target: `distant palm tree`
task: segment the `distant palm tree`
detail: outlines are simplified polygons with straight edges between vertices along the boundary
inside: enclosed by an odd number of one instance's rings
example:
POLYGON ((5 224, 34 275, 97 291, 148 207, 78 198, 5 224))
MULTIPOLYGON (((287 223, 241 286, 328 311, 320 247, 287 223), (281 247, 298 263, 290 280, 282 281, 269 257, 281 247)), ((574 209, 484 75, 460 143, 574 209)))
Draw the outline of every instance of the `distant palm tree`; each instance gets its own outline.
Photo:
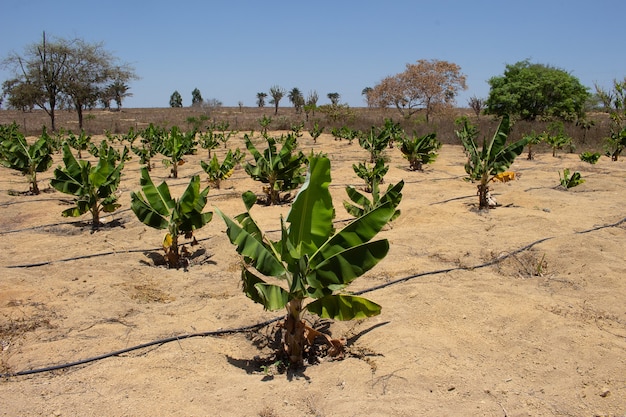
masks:
POLYGON ((267 97, 267 93, 263 92, 258 92, 256 96, 257 96, 257 103, 258 107, 262 108, 265 107, 265 98, 267 97))
POLYGON ((373 107, 373 101, 372 96, 373 88, 369 87, 365 87, 362 91, 361 93, 364 97, 368 107, 373 107))
POLYGON ((340 98, 340 94, 336 92, 331 92, 333 93, 328 93, 327 96, 331 102, 332 105, 338 105, 339 103, 340 98))
POLYGON ((288 98, 291 103, 292 103, 295 109, 296 113, 300 113, 304 104, 304 99, 303 95, 299 89, 295 87, 288 93, 288 98))
POLYGON ((127 97, 131 97, 133 94, 128 92, 129 86, 121 81, 117 80, 110 84, 107 88, 108 92, 107 96, 111 97, 116 102, 117 106, 117 110, 120 111, 122 106, 122 100, 127 97))
POLYGON ((275 116, 278 112, 278 109, 280 100, 284 97, 285 91, 284 89, 276 85, 272 87, 271 87, 269 92, 272 99, 270 102, 275 105, 275 116))

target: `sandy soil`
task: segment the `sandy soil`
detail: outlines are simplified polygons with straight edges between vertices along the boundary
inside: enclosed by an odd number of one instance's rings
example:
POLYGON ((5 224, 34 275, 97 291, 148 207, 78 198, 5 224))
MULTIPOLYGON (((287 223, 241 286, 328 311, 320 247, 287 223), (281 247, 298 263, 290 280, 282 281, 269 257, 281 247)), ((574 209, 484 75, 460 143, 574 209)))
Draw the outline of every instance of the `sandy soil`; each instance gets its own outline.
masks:
MULTIPOLYGON (((347 357, 341 361, 327 360, 287 374, 262 366, 272 353, 267 343, 277 329, 272 325, 250 332, 175 340, 61 370, 0 379, 0 415, 5 416, 310 416, 626 416, 626 163, 603 158, 594 166, 581 162, 576 154, 541 154, 532 162, 520 157, 512 167, 519 180, 493 186, 501 208, 478 213, 475 185, 464 181, 464 155, 460 146, 443 145, 439 159, 422 172, 410 172, 398 149, 388 150, 391 168, 386 181, 406 180, 400 218, 381 234, 391 242, 391 252, 376 268, 349 287, 357 291, 389 284, 366 294, 384 307, 381 315, 364 321, 332 323, 328 330, 336 337, 348 338, 347 357), (587 182, 568 191, 556 188, 562 168, 580 171, 587 182)), ((0 373, 10 373, 72 362, 171 337, 248 326, 279 316, 248 300, 240 290, 238 259, 224 232, 224 224, 218 217, 196 234, 201 244, 188 271, 153 266, 164 233, 143 226, 129 209, 130 191, 138 190, 139 165, 135 158, 124 170, 120 211, 104 219, 110 225, 93 234, 87 224, 60 217, 69 197, 48 189, 39 196, 9 195, 8 190, 27 191, 25 179, 11 170, 0 168, 0 373)), ((324 134, 316 145, 305 135, 301 149, 327 152, 332 162, 332 191, 338 219, 349 218, 342 206, 346 184, 362 185, 350 166, 367 156, 358 146, 336 141, 324 134)), ((240 170, 218 190, 210 190, 210 204, 233 216, 244 209, 239 194, 249 189, 260 193, 261 187, 240 170)), ((279 214, 288 212, 288 207, 255 207, 253 213, 268 233, 278 228, 279 214)), ((167 181, 178 196, 192 174, 202 173, 198 163, 204 151, 180 168, 180 179, 167 181)), ((154 180, 167 178, 167 170, 158 162, 153 173, 154 180)), ((53 170, 40 176, 41 188, 46 188, 53 170)))

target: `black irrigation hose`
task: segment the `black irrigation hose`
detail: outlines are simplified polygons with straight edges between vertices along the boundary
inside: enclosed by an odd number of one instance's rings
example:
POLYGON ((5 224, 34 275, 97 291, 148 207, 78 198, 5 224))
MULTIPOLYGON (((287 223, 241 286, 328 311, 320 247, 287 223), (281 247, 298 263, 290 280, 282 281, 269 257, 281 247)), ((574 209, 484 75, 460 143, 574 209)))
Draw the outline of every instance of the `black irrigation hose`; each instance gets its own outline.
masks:
MULTIPOLYGON (((86 222, 83 220, 75 220, 77 221, 64 222, 42 225, 34 226, 26 228, 21 229, 17 229, 5 231, 0 231, 0 235, 16 233, 52 227, 68 225, 75 225, 80 224, 86 222)), ((115 214, 120 214, 131 210, 130 208, 121 210, 115 212, 115 214)))
POLYGON ((171 337, 157 340, 93 357, 73 362, 28 370, 11 373, 0 374, 0 378, 5 378, 29 375, 60 370, 81 365, 100 360, 116 356, 133 351, 156 345, 161 345, 172 342, 197 337, 221 336, 229 334, 240 333, 249 331, 269 325, 281 319, 281 316, 256 324, 237 328, 186 334, 171 337))
MULTIPOLYGON (((0 378, 5 378, 29 375, 47 372, 69 368, 116 356, 136 350, 142 349, 148 347, 196 337, 220 336, 228 334, 240 333, 264 327, 279 320, 284 316, 280 316, 255 324, 238 328, 186 334, 153 341, 93 357, 73 362, 41 368, 10 373, 0 374, 0 378)), ((493 265, 543 242, 553 239, 555 237, 546 237, 533 242, 523 247, 487 262, 471 267, 456 267, 420 273, 397 279, 377 286, 362 290, 352 293, 355 295, 360 295, 401 283, 420 277, 451 272, 457 270, 472 270, 487 267, 493 265)), ((616 227, 626 222, 626 218, 609 225, 601 226, 577 233, 586 233, 609 227, 616 227)))
MULTIPOLYGON (((134 249, 115 251, 110 251, 92 254, 82 255, 74 257, 67 258, 50 261, 46 261, 34 263, 17 265, 12 265, 6 266, 4 267, 10 269, 27 268, 38 267, 48 265, 59 262, 67 262, 77 260, 86 259, 104 256, 116 255, 126 253, 141 253, 145 252, 158 251, 163 248, 150 248, 148 249, 134 249)), ((210 239, 213 237, 205 237, 207 238, 197 239, 198 242, 205 241, 210 239)))
POLYGON ((487 262, 477 265, 469 267, 455 267, 420 273, 401 278, 384 283, 377 286, 355 292, 352 294, 359 295, 385 288, 389 286, 409 281, 416 278, 431 275, 435 275, 460 270, 469 271, 486 267, 496 264, 510 257, 529 249, 538 244, 554 238, 555 237, 545 237, 520 248, 487 262))
MULTIPOLYGON (((219 336, 229 334, 240 333, 264 327, 277 321, 283 318, 283 315, 263 322, 238 328, 187 334, 157 340, 93 357, 69 363, 34 369, 21 371, 13 373, 0 374, 0 378, 5 378, 17 376, 22 376, 64 369, 120 355, 132 351, 156 345, 160 345, 171 342, 196 337, 219 336)), ((455 267, 416 274, 398 279, 367 289, 352 293, 355 295, 360 295, 417 278, 425 276, 446 273, 456 270, 471 270, 489 266, 530 248, 542 242, 552 239, 551 237, 541 239, 523 247, 493 260, 473 267, 455 267)))

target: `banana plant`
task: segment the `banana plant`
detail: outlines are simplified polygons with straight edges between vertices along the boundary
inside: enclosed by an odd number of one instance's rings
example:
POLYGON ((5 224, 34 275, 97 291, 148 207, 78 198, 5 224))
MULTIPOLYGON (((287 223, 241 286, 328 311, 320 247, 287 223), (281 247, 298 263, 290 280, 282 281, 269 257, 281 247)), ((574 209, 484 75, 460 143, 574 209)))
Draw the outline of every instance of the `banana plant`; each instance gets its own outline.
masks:
POLYGON ((271 116, 262 115, 264 116, 258 120, 259 123, 261 127, 261 134, 266 137, 269 127, 273 120, 271 116))
POLYGON ((313 139, 313 142, 316 143, 318 138, 323 132, 325 127, 321 126, 320 126, 318 122, 314 122, 313 126, 309 131, 309 133, 313 139))
MULTIPOLYGON (((384 194, 380 196, 379 184, 375 181, 372 186, 371 201, 366 194, 362 193, 352 186, 346 186, 346 193, 352 202, 344 201, 343 203, 344 207, 349 214, 356 218, 360 217, 376 208, 377 207, 390 201, 396 206, 400 203, 402 196, 401 191, 404 185, 404 181, 401 181, 396 184, 390 184, 384 194)), ((398 208, 390 220, 391 222, 398 217, 401 213, 398 208)))
POLYGON ((575 171, 570 177, 570 170, 566 167, 563 172, 563 177, 559 171, 560 185, 567 190, 571 188, 581 184, 585 182, 580 173, 575 171))
POLYGON ((394 123, 392 119, 388 118, 384 118, 384 125, 381 129, 385 134, 389 136, 389 140, 388 143, 390 148, 393 148, 395 142, 401 142, 405 139, 406 135, 403 128, 400 125, 400 123, 394 123))
POLYGON ((343 347, 341 342, 313 329, 305 322, 304 317, 307 312, 323 318, 338 320, 364 319, 381 313, 381 306, 363 297, 352 295, 344 290, 351 282, 371 269, 387 255, 390 246, 386 239, 372 240, 390 220, 397 209, 393 202, 389 201, 353 221, 337 232, 333 225, 334 211, 331 195, 328 188, 331 182, 329 158, 311 155, 306 179, 295 199, 285 221, 280 219, 281 239, 276 241, 270 240, 261 230, 250 214, 250 210, 256 202, 256 195, 248 191, 242 195, 246 211, 232 219, 216 209, 225 222, 229 239, 243 259, 242 274, 243 290, 247 297, 271 311, 286 309, 286 315, 283 326, 284 340, 284 352, 292 365, 297 366, 303 365, 306 354, 317 336, 324 336, 330 348, 328 354, 341 355, 343 347))
POLYGON ((174 178, 178 178, 178 167, 185 163, 184 156, 195 153, 195 146, 197 143, 195 139, 196 131, 194 130, 184 133, 176 126, 173 126, 167 134, 163 138, 156 148, 157 152, 166 157, 163 161, 164 166, 171 166, 171 176, 174 178))
POLYGON ((357 165, 353 163, 353 169, 357 176, 365 181, 366 185, 365 192, 371 193, 374 188, 374 184, 381 184, 384 177, 390 168, 387 164, 386 166, 383 158, 378 158, 373 166, 367 163, 363 163, 361 162, 357 165))
POLYGON ((624 148, 626 148, 626 127, 624 127, 618 131, 612 131, 610 136, 605 139, 605 145, 604 147, 606 155, 610 157, 612 161, 617 161, 624 148))
POLYGON ((359 130, 352 129, 346 126, 342 126, 340 129, 336 127, 331 129, 331 133, 336 141, 338 140, 347 139, 350 145, 351 145, 354 139, 358 138, 361 134, 359 130))
POLYGON ((217 136, 214 132, 214 124, 208 126, 206 132, 199 134, 198 139, 200 146, 208 151, 208 158, 211 159, 212 157, 212 150, 217 149, 215 148, 219 147, 219 142, 217 136))
POLYGON ((16 170, 28 177, 29 187, 31 193, 36 195, 40 193, 37 178, 37 173, 47 171, 51 166, 53 162, 52 151, 45 128, 41 137, 33 144, 28 143, 23 134, 20 133, 16 124, 3 128, 0 134, 0 165, 16 170))
POLYGON ((157 150, 166 134, 165 129, 156 126, 150 123, 150 125, 139 133, 141 146, 134 145, 135 140, 130 141, 131 151, 140 157, 140 164, 144 165, 151 172, 151 159, 157 154, 157 150))
POLYGON ((402 154, 409 162, 410 170, 415 171, 423 171, 423 165, 433 163, 436 159, 438 155, 437 151, 441 148, 442 145, 440 141, 436 139, 436 133, 431 133, 423 136, 418 136, 414 134, 413 138, 402 138, 400 149, 402 154))
POLYGON ((552 149, 552 156, 556 158, 557 151, 563 148, 564 146, 572 144, 572 138, 565 134, 564 128, 562 122, 554 122, 549 125, 547 130, 543 132, 540 136, 541 140, 548 144, 552 149))
POLYGON ((235 152, 229 150, 221 163, 218 160, 217 155, 213 155, 209 162, 199 161, 202 168, 208 176, 209 183, 219 190, 223 180, 228 179, 232 174, 234 172, 235 166, 241 162, 243 155, 239 149, 236 149, 235 152))
POLYGON ((482 150, 478 148, 475 139, 477 132, 467 119, 464 120, 462 130, 457 132, 457 136, 461 139, 462 144, 468 156, 468 160, 465 166, 465 170, 472 182, 478 181, 479 209, 486 209, 494 206, 490 202, 489 182, 498 174, 506 171, 513 162, 517 156, 519 156, 528 142, 528 137, 525 137, 513 143, 507 145, 506 142, 510 129, 510 123, 509 116, 505 115, 502 119, 493 137, 488 143, 485 137, 483 140, 482 150))
POLYGON ((81 133, 77 136, 70 131, 67 136, 66 141, 69 145, 77 151, 77 158, 80 159, 82 158, 82 151, 85 151, 89 149, 89 145, 91 141, 91 136, 87 135, 85 131, 81 129, 81 133))
POLYGON ((94 156, 98 158, 102 156, 106 159, 109 159, 109 157, 116 161, 121 161, 122 157, 124 157, 124 162, 128 161, 132 158, 126 152, 123 156, 115 147, 109 145, 108 140, 102 140, 100 146, 96 146, 92 143, 89 144, 89 153, 94 156))
POLYGON ((61 212, 64 217, 78 217, 90 211, 92 218, 92 229, 96 229, 101 225, 100 218, 101 212, 108 213, 115 212, 120 206, 116 192, 119 185, 128 149, 124 147, 120 158, 121 162, 116 165, 117 157, 113 152, 100 152, 98 164, 93 167, 89 161, 75 158, 70 149, 69 145, 65 143, 62 148, 65 168, 57 167, 54 172, 54 177, 51 181, 51 186, 62 193, 73 195, 75 206, 61 212))
POLYGON ((359 143, 361 147, 369 152, 370 156, 370 163, 373 163, 381 158, 383 150, 387 148, 391 140, 392 136, 388 128, 380 128, 372 127, 369 132, 361 134, 359 137, 359 143))
POLYGON ((188 265, 189 252, 185 247, 179 245, 180 236, 192 240, 191 245, 198 244, 193 235, 194 231, 201 228, 211 221, 213 212, 202 212, 206 205, 209 186, 200 191, 200 179, 198 175, 192 177, 186 189, 179 199, 172 198, 167 184, 164 180, 159 186, 155 186, 146 167, 142 167, 140 183, 142 187, 142 192, 131 192, 131 209, 142 223, 159 230, 168 229, 162 244, 165 254, 165 261, 169 267, 177 268, 188 265))
POLYGON ((534 159, 535 154, 533 146, 538 144, 542 142, 543 139, 542 136, 537 134, 534 131, 527 135, 526 135, 528 142, 528 147, 527 160, 534 160, 534 159))
POLYGON ((586 162, 593 165, 596 164, 601 157, 601 154, 598 152, 593 152, 585 151, 587 152, 582 152, 579 156, 580 160, 584 162, 586 162))
POLYGON ((244 169, 255 181, 259 181, 266 185, 263 190, 267 197, 267 204, 272 205, 280 204, 284 200, 279 193, 283 192, 287 192, 296 188, 304 182, 303 168, 306 158, 301 151, 295 152, 297 144, 297 138, 293 134, 288 134, 285 138, 281 150, 277 150, 276 139, 270 136, 264 136, 268 146, 261 152, 257 150, 249 136, 245 134, 244 139, 247 148, 254 158, 255 163, 246 163, 244 169))
POLYGON ((231 137, 237 134, 238 132, 234 130, 229 130, 230 126, 229 122, 225 121, 215 124, 215 129, 219 130, 219 133, 215 134, 216 138, 222 143, 224 148, 227 148, 227 144, 231 137))

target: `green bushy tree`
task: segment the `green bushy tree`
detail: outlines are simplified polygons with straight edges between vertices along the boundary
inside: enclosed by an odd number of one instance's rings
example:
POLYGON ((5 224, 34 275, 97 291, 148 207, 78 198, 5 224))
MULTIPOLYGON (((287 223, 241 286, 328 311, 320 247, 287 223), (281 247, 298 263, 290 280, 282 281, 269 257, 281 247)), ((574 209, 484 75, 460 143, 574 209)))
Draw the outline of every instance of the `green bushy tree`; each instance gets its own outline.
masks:
POLYGON ((488 82, 490 86, 490 92, 486 104, 485 113, 500 116, 508 115, 525 120, 534 120, 540 118, 554 117, 566 120, 574 120, 584 116, 584 105, 590 95, 587 88, 581 84, 577 78, 564 70, 543 64, 531 63, 528 59, 511 65, 507 65, 503 75, 492 77, 488 82))

